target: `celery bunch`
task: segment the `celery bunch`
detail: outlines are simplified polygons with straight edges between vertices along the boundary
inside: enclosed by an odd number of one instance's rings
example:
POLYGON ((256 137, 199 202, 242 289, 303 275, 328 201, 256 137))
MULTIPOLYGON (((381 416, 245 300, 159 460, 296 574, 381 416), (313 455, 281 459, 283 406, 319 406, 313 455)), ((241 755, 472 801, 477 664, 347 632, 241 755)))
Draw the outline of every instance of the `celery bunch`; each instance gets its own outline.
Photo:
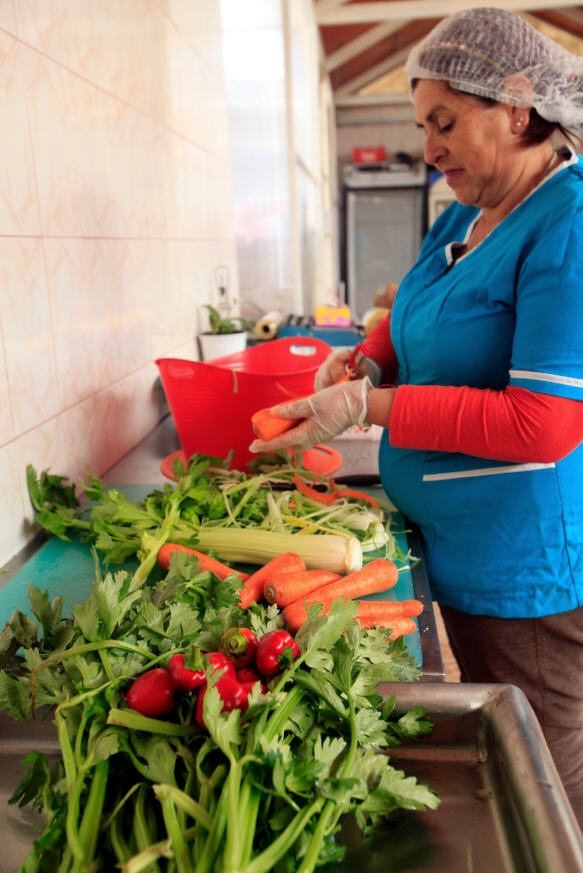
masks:
MULTIPOLYGON (((177 482, 155 489, 141 501, 130 501, 118 488, 105 489, 101 479, 87 470, 87 482, 81 482, 79 498, 66 477, 53 475, 48 470, 38 474, 32 465, 27 466, 28 491, 37 523, 50 533, 65 539, 75 536, 95 545, 106 564, 116 564, 136 555, 140 563, 135 580, 137 586, 148 577, 155 563, 158 551, 165 542, 175 542, 204 551, 211 550, 221 559, 260 564, 278 553, 293 550, 306 557, 307 566, 319 566, 341 573, 350 572, 361 566, 363 550, 385 548, 385 557, 395 559, 395 541, 383 513, 356 499, 343 498, 331 506, 318 506, 293 488, 292 481, 299 468, 288 464, 272 464, 253 474, 230 470, 228 460, 198 454, 190 458, 186 469, 179 463, 175 471, 181 475, 177 482), (243 549, 237 545, 245 531, 243 549), (264 544, 271 541, 267 552, 264 544), (279 490, 283 483, 290 486, 279 490)), ((312 475, 301 469, 302 476, 312 475)))

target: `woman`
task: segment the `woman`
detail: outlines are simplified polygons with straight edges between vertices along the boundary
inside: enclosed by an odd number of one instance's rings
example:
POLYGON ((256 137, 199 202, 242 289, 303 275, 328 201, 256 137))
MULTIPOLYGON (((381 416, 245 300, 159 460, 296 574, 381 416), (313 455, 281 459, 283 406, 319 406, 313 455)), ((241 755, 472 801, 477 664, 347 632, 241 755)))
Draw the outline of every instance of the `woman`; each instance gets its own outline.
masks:
POLYGON ((367 379, 332 385, 345 369, 346 352, 335 352, 318 372, 314 397, 288 404, 279 414, 305 421, 270 443, 253 442, 253 451, 320 443, 355 423, 384 426, 379 457, 381 480, 388 497, 420 528, 432 594, 440 606, 463 681, 514 683, 524 690, 538 717, 578 820, 583 823, 583 398, 583 162, 571 148, 565 130, 583 127, 583 64, 515 14, 485 7, 447 17, 414 49, 406 64, 417 122, 426 135, 425 159, 443 172, 457 199, 430 228, 416 265, 401 282, 391 315, 364 341, 364 352, 382 366, 383 381, 398 386, 374 388, 367 379))

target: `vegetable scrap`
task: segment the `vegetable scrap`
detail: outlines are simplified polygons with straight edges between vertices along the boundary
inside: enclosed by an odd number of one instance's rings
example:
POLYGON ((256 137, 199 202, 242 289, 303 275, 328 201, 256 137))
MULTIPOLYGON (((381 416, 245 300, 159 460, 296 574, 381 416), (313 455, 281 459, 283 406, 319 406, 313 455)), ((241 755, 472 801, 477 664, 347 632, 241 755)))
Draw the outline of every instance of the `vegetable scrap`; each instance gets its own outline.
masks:
POLYGON ((323 492, 308 484, 297 474, 294 477, 294 483, 297 489, 305 496, 317 502, 328 505, 342 497, 348 497, 364 501, 368 503, 377 510, 379 505, 377 500, 364 492, 352 489, 343 488, 337 489, 333 478, 328 478, 329 492, 323 492))

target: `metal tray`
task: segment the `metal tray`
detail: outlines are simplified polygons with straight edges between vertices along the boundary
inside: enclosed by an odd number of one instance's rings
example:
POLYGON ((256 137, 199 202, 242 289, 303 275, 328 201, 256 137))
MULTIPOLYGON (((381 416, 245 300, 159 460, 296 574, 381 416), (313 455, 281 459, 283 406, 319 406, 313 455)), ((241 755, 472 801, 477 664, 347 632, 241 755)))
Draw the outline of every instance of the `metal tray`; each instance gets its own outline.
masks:
MULTIPOLYGON (((422 704, 435 725, 429 738, 390 750, 393 763, 433 787, 443 801, 436 811, 401 813, 374 837, 363 839, 351 818, 345 822, 340 837, 347 847, 345 859, 329 871, 335 873, 358 869, 362 873, 541 873, 580 873, 583 869, 583 841, 537 722, 523 694, 514 686, 419 682, 387 684, 381 687, 382 694, 396 693, 399 712, 422 704)), ((31 749, 57 754, 57 744, 51 724, 24 724, 0 717, 0 873, 15 873, 37 834, 38 818, 30 809, 21 810, 6 804, 22 774, 21 762, 31 749)))

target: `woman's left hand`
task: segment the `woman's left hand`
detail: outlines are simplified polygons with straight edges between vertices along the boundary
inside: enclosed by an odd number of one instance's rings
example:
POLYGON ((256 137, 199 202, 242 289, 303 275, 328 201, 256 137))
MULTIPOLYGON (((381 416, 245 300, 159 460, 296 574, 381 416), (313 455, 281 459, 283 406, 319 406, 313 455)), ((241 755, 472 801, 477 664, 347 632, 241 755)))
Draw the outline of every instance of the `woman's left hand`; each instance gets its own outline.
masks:
POLYGON ((290 447, 306 449, 338 435, 352 425, 364 426, 367 417, 368 397, 372 384, 369 378, 365 378, 333 385, 307 397, 284 405, 278 405, 274 410, 280 418, 302 419, 296 426, 268 441, 255 439, 250 446, 250 451, 255 453, 280 449, 290 447))

